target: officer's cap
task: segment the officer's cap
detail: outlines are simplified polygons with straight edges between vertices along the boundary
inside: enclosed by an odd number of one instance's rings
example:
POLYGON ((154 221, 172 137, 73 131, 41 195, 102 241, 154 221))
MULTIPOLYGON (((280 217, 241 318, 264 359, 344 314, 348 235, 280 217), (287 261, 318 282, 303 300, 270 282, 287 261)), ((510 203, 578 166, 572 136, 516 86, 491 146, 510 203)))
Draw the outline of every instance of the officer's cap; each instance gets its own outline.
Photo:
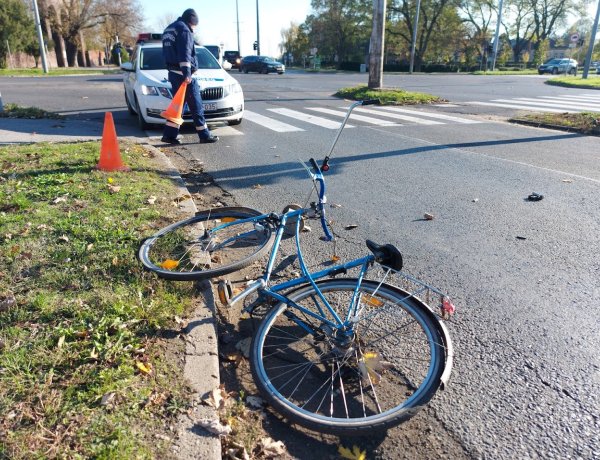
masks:
POLYGON ((189 8, 185 10, 182 15, 182 19, 187 23, 193 25, 197 25, 199 21, 198 16, 194 9, 189 8))

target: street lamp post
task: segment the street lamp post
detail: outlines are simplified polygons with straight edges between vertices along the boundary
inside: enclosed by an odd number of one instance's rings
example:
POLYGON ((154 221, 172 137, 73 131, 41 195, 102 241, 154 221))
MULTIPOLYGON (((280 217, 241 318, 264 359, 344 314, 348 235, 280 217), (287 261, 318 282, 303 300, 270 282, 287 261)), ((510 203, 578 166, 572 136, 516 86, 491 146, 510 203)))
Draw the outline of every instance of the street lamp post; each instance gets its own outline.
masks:
POLYGON ((600 16, 600 0, 599 0, 595 19, 594 24, 592 28, 591 35, 588 47, 588 51, 586 57, 582 78, 587 80, 590 65, 591 63, 596 34, 598 27, 599 20, 600 16))
POLYGON ((416 43, 418 28, 419 14, 420 10, 421 0, 417 0, 416 10, 414 22, 413 33, 411 45, 410 61, 409 68, 409 74, 413 73, 415 53, 416 49, 416 43))
POLYGON ((41 26, 37 0, 33 0, 33 4, 35 20, 35 24, 39 43, 40 51, 42 62, 43 72, 48 74, 48 66, 47 62, 43 37, 41 26))
POLYGON ((241 54, 240 39, 239 20, 239 17, 238 0, 236 0, 236 15, 237 35, 237 48, 238 54, 242 55, 241 54))
POLYGON ((256 8, 257 28, 257 39, 256 41, 257 45, 256 49, 258 57, 259 55, 260 57, 260 46, 259 17, 259 0, 256 0, 256 8))
POLYGON ((495 69, 496 61, 498 49, 499 41, 499 30, 502 19, 503 0, 499 0, 498 13, 497 21, 494 38, 493 51, 493 55, 491 69, 493 72, 495 69))

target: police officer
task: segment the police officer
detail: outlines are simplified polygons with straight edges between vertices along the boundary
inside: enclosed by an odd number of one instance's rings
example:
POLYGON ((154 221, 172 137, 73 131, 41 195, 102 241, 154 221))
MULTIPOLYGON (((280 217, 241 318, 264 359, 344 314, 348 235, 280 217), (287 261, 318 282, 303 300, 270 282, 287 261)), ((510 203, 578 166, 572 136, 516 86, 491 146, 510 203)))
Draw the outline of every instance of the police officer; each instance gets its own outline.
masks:
MULTIPOLYGON (((195 27, 198 23, 198 17, 194 9, 186 9, 181 16, 164 30, 162 38, 162 47, 164 59, 168 70, 168 79, 172 86, 172 94, 175 94, 183 82, 187 82, 185 100, 191 111, 195 127, 201 143, 213 143, 218 141, 218 137, 212 135, 206 124, 199 86, 196 80, 192 78, 192 74, 197 70, 197 63, 193 33, 195 27)), ((179 125, 167 120, 163 133, 162 141, 169 144, 182 144, 177 137, 179 131, 179 125)))

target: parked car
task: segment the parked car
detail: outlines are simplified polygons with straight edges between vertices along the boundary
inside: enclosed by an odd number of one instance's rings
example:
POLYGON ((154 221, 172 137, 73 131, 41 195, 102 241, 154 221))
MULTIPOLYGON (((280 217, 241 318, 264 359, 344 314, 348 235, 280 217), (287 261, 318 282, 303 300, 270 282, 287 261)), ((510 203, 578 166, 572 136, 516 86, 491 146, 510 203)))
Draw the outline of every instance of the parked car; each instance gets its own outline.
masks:
POLYGON ((267 74, 271 72, 276 72, 282 75, 285 71, 285 65, 271 57, 265 56, 260 56, 250 55, 252 56, 247 56, 242 59, 240 67, 240 72, 248 73, 249 72, 255 72, 267 74))
MULTIPOLYGON (((125 93, 125 100, 130 114, 137 115, 139 127, 146 130, 154 125, 164 124, 166 120, 159 115, 169 106, 173 96, 168 78, 168 74, 162 53, 162 43, 159 41, 139 42, 134 51, 131 62, 127 62, 121 65, 121 69, 125 71, 123 80, 125 93)), ((196 46, 196 55, 198 63, 198 69, 192 77, 199 82, 206 120, 212 121, 224 121, 231 125, 237 125, 241 123, 244 115, 244 98, 242 89, 237 80, 230 76, 208 50, 201 46, 196 46)), ((186 105, 182 118, 186 124, 192 122, 191 113, 186 105)))
POLYGON ((578 64, 576 60, 570 59, 560 58, 562 59, 552 59, 543 64, 538 67, 538 73, 541 75, 545 73, 550 73, 555 75, 560 73, 564 73, 573 75, 577 75, 577 68, 578 64))
POLYGON ((225 51, 224 54, 224 59, 231 64, 232 68, 240 68, 241 60, 242 59, 240 53, 237 51, 225 51))

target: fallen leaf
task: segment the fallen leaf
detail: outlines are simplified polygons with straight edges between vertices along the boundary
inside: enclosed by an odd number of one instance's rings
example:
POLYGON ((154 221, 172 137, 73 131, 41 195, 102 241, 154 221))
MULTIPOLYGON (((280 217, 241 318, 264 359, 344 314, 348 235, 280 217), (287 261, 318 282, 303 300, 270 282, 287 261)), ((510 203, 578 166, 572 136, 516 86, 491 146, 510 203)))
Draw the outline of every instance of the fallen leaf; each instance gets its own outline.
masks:
POLYGON ((571 179, 563 179, 562 182, 565 183, 571 183, 574 181, 571 179))
POLYGON ((65 335, 62 335, 59 339, 57 345, 57 346, 60 350, 63 346, 65 341, 65 335))
POLYGON ((157 197, 155 196, 151 196, 146 200, 147 204, 154 205, 157 199, 157 197))
POLYGON ((346 230, 351 230, 356 228, 359 226, 356 224, 350 224, 345 227, 346 230))
POLYGON ((110 392, 103 395, 100 404, 102 406, 106 406, 111 405, 116 395, 116 393, 114 392, 110 392))
POLYGON ((58 204, 62 202, 66 202, 67 200, 67 196, 56 197, 52 202, 52 204, 58 204))
POLYGON ((230 434, 232 430, 231 426, 221 424, 218 420, 214 420, 202 419, 197 423, 203 428, 211 433, 221 436, 225 436, 230 434))
POLYGON ((253 338, 249 337, 239 341, 236 345, 236 349, 240 351, 244 356, 245 358, 249 358, 250 354, 250 348, 252 339, 253 338))
POLYGON ((121 188, 121 186, 114 186, 109 184, 108 187, 109 193, 114 194, 119 192, 121 188))
POLYGON ((331 259, 333 262, 337 262, 342 259, 339 256, 335 255, 334 254, 331 258, 331 259))
POLYGON ((61 235, 58 239, 59 241, 68 242, 69 242, 69 238, 65 235, 61 235))
POLYGON ((138 361, 137 360, 136 365, 137 369, 142 373, 146 375, 150 375, 152 372, 152 365, 149 363, 145 363, 138 361))
POLYGON ((262 398, 255 396, 247 396, 245 400, 247 405, 255 409, 260 409, 262 408, 264 404, 264 400, 262 398))
POLYGON ((179 203, 181 202, 192 198, 190 194, 179 195, 174 201, 177 203, 179 203))
POLYGON ((224 389, 222 385, 218 388, 214 389, 208 393, 207 397, 202 400, 203 403, 212 407, 219 410, 225 407, 225 403, 229 396, 224 389))
POLYGON ((342 458, 350 460, 366 460, 366 451, 361 451, 358 446, 354 445, 352 451, 349 449, 339 445, 338 451, 342 457, 342 458))
POLYGON ((171 259, 166 259, 168 260, 163 261, 159 266, 167 270, 172 270, 178 266, 179 264, 179 262, 171 259))
POLYGON ((424 215, 424 219, 428 220, 432 220, 434 219, 434 215, 429 213, 425 213, 424 215))
POLYGON ((334 203, 330 204, 330 207, 333 208, 341 208, 342 206, 341 204, 337 204, 334 203))
POLYGON ((9 294, 5 296, 0 296, 0 312, 5 311, 12 307, 16 305, 16 299, 13 294, 9 294))
POLYGON ((278 457, 284 455, 286 452, 285 444, 281 441, 274 441, 272 438, 268 437, 266 438, 262 438, 259 442, 259 447, 261 448, 262 452, 266 458, 278 457))
POLYGON ((112 265, 114 266, 118 266, 119 264, 119 260, 117 256, 115 256, 112 260, 112 265))
POLYGON ((258 190, 256 189, 261 189, 263 188, 262 185, 258 184, 256 184, 252 186, 252 189, 258 190))

